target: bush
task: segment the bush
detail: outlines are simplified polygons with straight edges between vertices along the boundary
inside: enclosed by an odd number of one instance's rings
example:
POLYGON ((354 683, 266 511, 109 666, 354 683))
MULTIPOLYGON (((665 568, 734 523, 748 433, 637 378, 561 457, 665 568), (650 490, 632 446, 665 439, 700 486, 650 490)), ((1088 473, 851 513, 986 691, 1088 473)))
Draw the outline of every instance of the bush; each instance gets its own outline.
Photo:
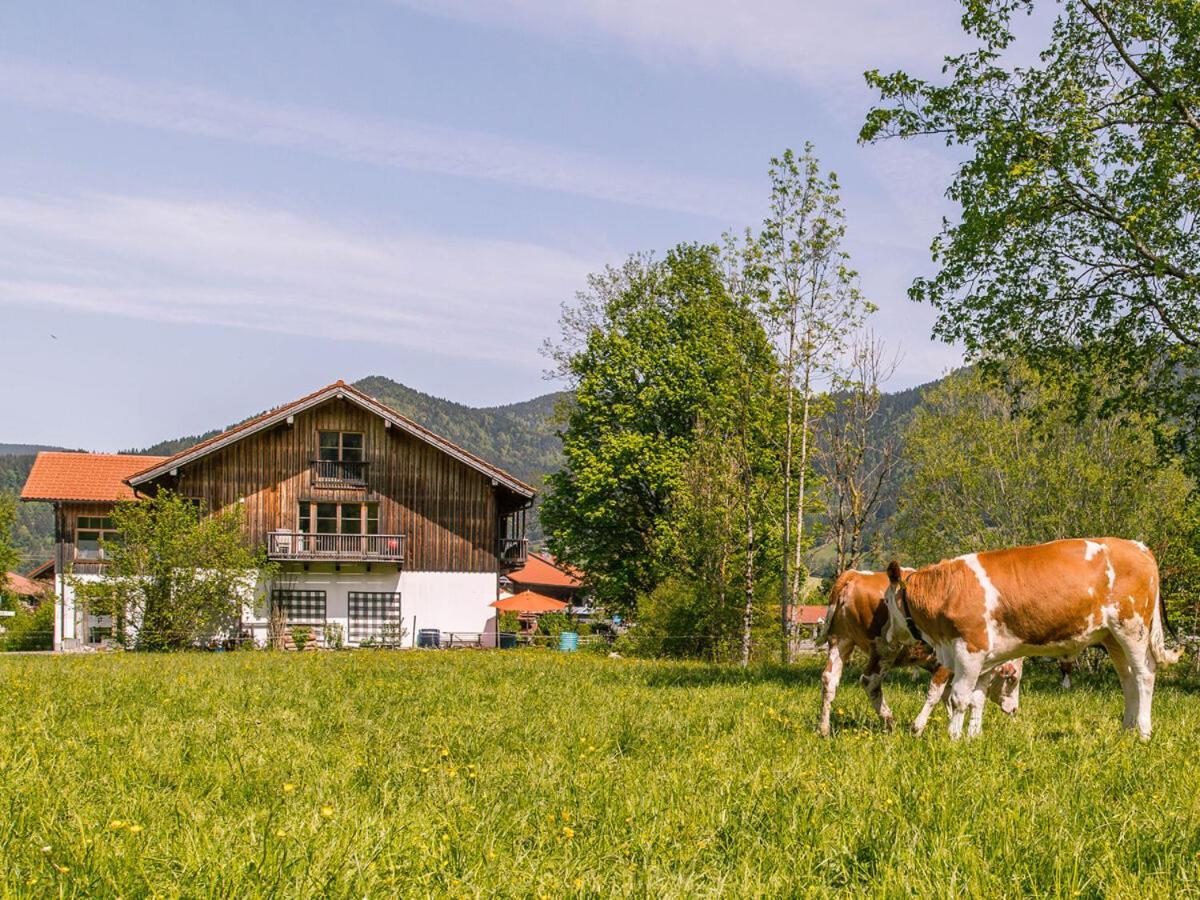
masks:
POLYGON ((519 633, 521 629, 520 620, 518 613, 510 611, 501 611, 498 617, 498 628, 499 632, 519 633))
POLYGON ((43 601, 36 609, 30 610, 17 603, 16 616, 2 620, 5 633, 0 636, 0 646, 7 651, 53 650, 54 611, 55 605, 50 601, 43 601))
POLYGON ((312 640, 313 632, 311 628, 307 626, 297 626, 292 629, 291 634, 294 645, 298 651, 304 651, 307 644, 312 640))
POLYGON ((538 633, 555 637, 563 632, 572 630, 570 619, 566 614, 559 612, 551 612, 540 615, 538 622, 538 633))

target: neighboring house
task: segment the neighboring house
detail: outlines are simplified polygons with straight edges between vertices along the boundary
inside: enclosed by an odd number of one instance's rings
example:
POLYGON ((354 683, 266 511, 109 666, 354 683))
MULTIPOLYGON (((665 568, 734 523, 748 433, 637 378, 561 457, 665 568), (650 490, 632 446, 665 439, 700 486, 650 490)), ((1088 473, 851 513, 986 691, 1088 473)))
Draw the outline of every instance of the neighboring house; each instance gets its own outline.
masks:
POLYGON ((582 575, 578 570, 559 562, 551 555, 539 552, 530 552, 524 565, 503 577, 500 582, 503 590, 514 594, 527 591, 562 601, 572 606, 579 606, 583 589, 582 575))
POLYGON ((28 573, 26 577, 32 581, 42 583, 43 587, 48 587, 53 589, 56 575, 55 570, 55 560, 52 558, 28 573))
POLYGON ((312 626, 320 638, 329 624, 339 623, 349 646, 406 628, 405 645, 411 645, 418 629, 485 633, 495 628, 489 603, 498 597, 498 577, 526 563, 525 519, 535 489, 340 381, 169 457, 40 453, 21 497, 55 503, 58 584, 55 647, 71 647, 97 639, 96 624, 75 606, 68 570, 77 578, 100 578, 105 564, 101 542, 114 534, 109 513, 118 500, 152 496, 162 488, 196 500, 211 512, 242 503, 250 541, 281 567, 279 580, 265 587, 268 602, 243 610, 243 632, 265 642, 272 605, 292 624, 312 626))
POLYGON ((5 576, 5 587, 12 594, 28 605, 36 605, 52 590, 51 586, 44 582, 35 580, 15 572, 7 572, 5 576))

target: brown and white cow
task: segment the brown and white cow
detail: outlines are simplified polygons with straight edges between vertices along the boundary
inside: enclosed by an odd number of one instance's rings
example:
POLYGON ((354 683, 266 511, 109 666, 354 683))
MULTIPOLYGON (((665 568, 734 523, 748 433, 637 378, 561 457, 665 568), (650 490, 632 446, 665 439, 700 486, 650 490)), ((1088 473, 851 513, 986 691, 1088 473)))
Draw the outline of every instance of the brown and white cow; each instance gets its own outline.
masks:
MULTIPOLYGON (((883 696, 882 683, 884 675, 894 667, 919 667, 934 674, 923 708, 912 725, 914 732, 920 735, 937 704, 947 692, 951 671, 939 665, 931 649, 921 642, 907 645, 884 643, 881 638, 889 617, 885 597, 890 584, 887 572, 848 570, 837 577, 831 590, 829 606, 817 644, 829 643, 828 659, 822 677, 822 703, 819 730, 822 735, 829 736, 831 712, 844 665, 857 649, 868 657, 861 682, 886 729, 894 728, 894 717, 883 696)), ((1016 711, 1021 670, 1019 660, 995 673, 998 677, 985 689, 988 697, 1009 715, 1016 711)), ((902 572, 910 574, 915 570, 907 569, 902 572)))
POLYGON ((1179 656, 1164 645, 1158 566, 1152 553, 1140 542, 1111 538, 1061 540, 1045 544, 969 554, 906 574, 895 561, 889 567, 887 643, 907 646, 921 638, 932 647, 940 663, 953 671, 949 701, 951 737, 961 737, 966 710, 972 709, 968 733, 975 736, 981 730, 983 705, 977 698, 990 671, 1006 661, 1034 655, 1072 658, 1088 645, 1104 644, 1118 670, 1125 698, 1124 728, 1135 728, 1145 740, 1151 734, 1151 706, 1157 665, 1173 664, 1179 656))

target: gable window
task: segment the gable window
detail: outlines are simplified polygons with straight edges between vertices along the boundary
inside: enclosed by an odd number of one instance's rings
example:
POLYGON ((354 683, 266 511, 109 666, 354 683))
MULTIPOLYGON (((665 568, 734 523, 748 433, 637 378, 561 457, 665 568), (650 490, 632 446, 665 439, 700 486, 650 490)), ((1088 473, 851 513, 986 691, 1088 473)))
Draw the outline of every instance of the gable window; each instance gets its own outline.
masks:
POLYGON ((378 503, 330 503, 306 501, 299 504, 299 532, 307 534, 330 535, 374 535, 379 533, 379 520, 378 503))
POLYGON ((105 544, 111 545, 120 541, 120 534, 116 529, 111 518, 107 516, 81 516, 77 519, 75 541, 77 558, 97 560, 105 558, 105 544))
POLYGON ((364 436, 362 432, 318 431, 318 458, 313 461, 313 481, 331 486, 366 485, 367 462, 364 458, 364 436))

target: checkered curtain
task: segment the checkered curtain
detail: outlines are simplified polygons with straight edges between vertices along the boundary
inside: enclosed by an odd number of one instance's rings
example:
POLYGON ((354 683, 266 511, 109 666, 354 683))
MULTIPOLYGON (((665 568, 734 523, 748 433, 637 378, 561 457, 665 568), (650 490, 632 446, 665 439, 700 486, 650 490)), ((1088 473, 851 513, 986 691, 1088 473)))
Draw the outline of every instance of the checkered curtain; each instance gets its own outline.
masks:
POLYGON ((368 638, 383 640, 397 639, 401 620, 400 593, 383 593, 351 592, 348 597, 349 605, 349 641, 360 642, 368 638))
POLYGON ((326 622, 326 593, 322 591, 276 590, 273 594, 273 602, 277 608, 282 608, 288 625, 324 626, 326 622))

